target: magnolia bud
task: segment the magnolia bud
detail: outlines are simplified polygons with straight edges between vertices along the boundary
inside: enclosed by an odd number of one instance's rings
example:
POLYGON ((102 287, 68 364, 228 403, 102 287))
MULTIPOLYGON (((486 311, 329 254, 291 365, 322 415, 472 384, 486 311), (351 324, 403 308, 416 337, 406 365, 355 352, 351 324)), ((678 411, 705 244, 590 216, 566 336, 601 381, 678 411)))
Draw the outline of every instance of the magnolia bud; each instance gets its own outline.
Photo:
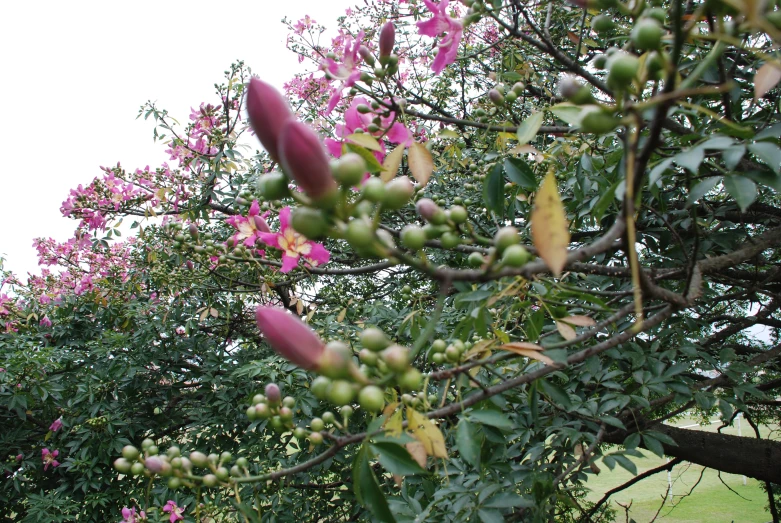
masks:
POLYGON ((256 78, 251 78, 247 92, 247 110, 250 123, 262 145, 268 152, 272 159, 280 161, 279 148, 280 134, 284 125, 288 120, 293 119, 293 115, 286 101, 274 87, 256 78))
POLYGON ((314 200, 327 200, 336 193, 337 185, 331 174, 329 162, 322 144, 317 134, 306 124, 290 119, 283 127, 279 139, 279 150, 281 163, 288 175, 292 177, 303 191, 314 200))
POLYGON ((392 22, 387 22, 381 29, 379 40, 379 55, 381 60, 384 58, 389 57, 392 52, 395 42, 395 28, 392 22))
POLYGON ((264 335, 266 340, 277 353, 293 363, 307 370, 316 370, 325 349, 324 344, 310 328, 297 317, 280 308, 275 307, 259 306, 256 311, 256 319, 259 328, 264 335))

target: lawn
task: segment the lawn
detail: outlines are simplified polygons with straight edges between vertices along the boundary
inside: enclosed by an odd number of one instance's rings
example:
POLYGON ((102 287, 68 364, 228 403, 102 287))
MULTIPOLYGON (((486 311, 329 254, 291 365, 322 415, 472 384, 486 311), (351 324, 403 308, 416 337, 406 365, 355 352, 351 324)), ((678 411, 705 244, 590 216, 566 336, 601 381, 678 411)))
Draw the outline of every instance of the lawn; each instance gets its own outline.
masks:
MULTIPOLYGON (((675 467, 670 474, 672 485, 672 500, 664 498, 668 488, 668 474, 662 471, 612 496, 610 503, 618 512, 617 522, 627 521, 624 509, 616 503, 629 506, 629 517, 639 523, 650 522, 659 511, 657 522, 693 523, 697 522, 720 523, 765 523, 772 519, 766 508, 767 498, 758 481, 748 478, 744 486, 742 476, 722 473, 720 479, 717 471, 688 463, 682 463, 675 467)), ((624 483, 632 478, 632 474, 617 466, 612 472, 604 464, 599 463, 602 472, 588 480, 587 486, 591 491, 588 496, 589 501, 597 501, 608 490, 624 483)), ((643 450, 646 457, 635 461, 639 474, 664 464, 666 460, 643 450)), ((696 424, 697 420, 686 418, 673 423, 676 427, 696 424)), ((686 427, 695 430, 716 431, 719 423, 697 427, 686 427)), ((738 430, 736 425, 722 429, 722 433, 737 435, 738 430)), ((744 419, 742 426, 744 437, 754 433, 744 419)), ((761 427, 762 437, 767 437, 768 427, 761 427)))

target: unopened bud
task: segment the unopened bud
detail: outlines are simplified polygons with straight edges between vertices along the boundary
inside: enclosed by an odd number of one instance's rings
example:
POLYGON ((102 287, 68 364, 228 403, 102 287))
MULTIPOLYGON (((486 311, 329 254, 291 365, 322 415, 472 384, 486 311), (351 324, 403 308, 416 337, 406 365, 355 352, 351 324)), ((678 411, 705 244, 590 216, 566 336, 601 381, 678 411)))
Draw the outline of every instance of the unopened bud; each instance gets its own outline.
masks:
POLYGON ((358 52, 365 62, 371 67, 373 67, 375 63, 375 60, 369 49, 365 46, 361 45, 358 52))
POLYGON ((379 40, 379 55, 381 60, 386 57, 389 57, 392 52, 395 42, 395 28, 392 22, 387 22, 381 29, 379 40))
POLYGON ((289 120, 293 119, 293 115, 286 101, 274 87, 256 78, 251 78, 247 92, 247 110, 250 123, 262 145, 268 152, 272 159, 280 161, 279 146, 280 135, 285 123, 289 120))
POLYGON ((416 210, 421 217, 428 222, 436 225, 440 225, 444 223, 446 219, 445 212, 432 200, 428 198, 423 198, 416 203, 416 210))
POLYGON ((315 333, 297 317, 278 307, 259 306, 256 311, 256 318, 258 326, 266 340, 277 353, 293 363, 307 370, 316 370, 325 348, 324 344, 315 333))
POLYGON ((337 185, 331 174, 328 158, 318 135, 306 124, 290 119, 283 127, 280 135, 279 144, 280 161, 285 170, 305 193, 314 200, 327 200, 336 193, 337 185))
POLYGON ((276 383, 268 383, 265 388, 265 395, 269 404, 273 406, 278 405, 281 401, 281 391, 279 387, 276 383))
POLYGON ((505 100, 504 95, 497 89, 491 89, 488 93, 488 97, 493 104, 499 106, 503 105, 505 100))
POLYGON ((166 464, 163 459, 155 456, 152 456, 145 459, 144 466, 151 472, 156 474, 160 474, 163 470, 166 464))

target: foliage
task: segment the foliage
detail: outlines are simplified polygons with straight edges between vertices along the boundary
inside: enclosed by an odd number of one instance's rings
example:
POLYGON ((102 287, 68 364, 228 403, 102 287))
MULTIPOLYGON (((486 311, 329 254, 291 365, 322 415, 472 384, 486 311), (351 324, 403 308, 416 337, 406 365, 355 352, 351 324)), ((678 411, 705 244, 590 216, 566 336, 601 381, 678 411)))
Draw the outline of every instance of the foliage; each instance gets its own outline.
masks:
POLYGON ((61 210, 80 224, 69 242, 37 241, 43 272, 25 282, 4 272, 0 309, 6 332, 0 335, 1 515, 10 521, 105 521, 119 518, 175 521, 180 510, 188 520, 577 521, 613 516, 611 509, 586 502, 584 485, 599 463, 636 473, 638 448, 778 484, 778 442, 709 435, 694 446, 688 432, 662 423, 690 410, 731 422, 739 411, 754 423, 779 423, 779 271, 781 162, 779 108, 779 6, 772 2, 537 2, 370 2, 340 18, 336 38, 321 44, 324 29, 308 18, 290 24, 289 48, 316 67, 285 84, 292 110, 241 62, 231 66, 212 103, 201 104, 184 127, 153 102, 140 109, 175 162, 152 170, 104 167, 102 176, 70 193, 61 210), (251 127, 266 149, 255 152, 251 127), (58 466, 41 452, 58 450, 58 466), (135 234, 122 241, 122 223, 135 234))

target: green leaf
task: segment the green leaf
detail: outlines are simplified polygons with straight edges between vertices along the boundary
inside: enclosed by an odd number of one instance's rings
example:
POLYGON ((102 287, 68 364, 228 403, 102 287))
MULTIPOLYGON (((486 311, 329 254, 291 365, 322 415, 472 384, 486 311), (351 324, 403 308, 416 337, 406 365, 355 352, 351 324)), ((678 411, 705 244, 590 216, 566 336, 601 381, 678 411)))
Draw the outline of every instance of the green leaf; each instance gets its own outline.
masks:
POLYGON ((748 145, 748 149, 771 168, 776 174, 781 174, 781 149, 777 144, 769 142, 757 142, 748 145))
POLYGON ((546 380, 539 380, 538 382, 541 387, 542 391, 558 404, 568 410, 572 408, 572 404, 568 394, 565 390, 557 385, 555 385, 546 380))
POLYGON ((647 434, 643 434, 643 443, 646 448, 655 454, 660 457, 664 457, 664 449, 662 443, 657 439, 651 436, 647 434))
POLYGON ((537 182, 533 171, 525 161, 519 158, 506 158, 504 164, 504 170, 510 180, 525 189, 534 190, 537 188, 537 182))
POLYGON ((637 468, 634 462, 625 456, 621 454, 612 454, 613 457, 620 466, 628 471, 634 475, 637 475, 637 468))
POLYGON ((513 492, 501 492, 488 499, 483 505, 484 507, 497 508, 508 508, 517 507, 523 504, 526 500, 518 494, 513 492))
POLYGON ((608 190, 603 192, 596 203, 591 210, 591 214, 598 222, 603 217, 605 212, 616 199, 615 190, 621 182, 617 181, 607 189, 608 190))
POLYGON ((385 469, 394 474, 404 476, 418 474, 425 474, 426 472, 411 456, 405 447, 395 443, 385 442, 375 442, 371 445, 371 449, 376 452, 380 463, 385 469))
POLYGON ((687 202, 687 205, 692 205, 715 187, 718 183, 720 179, 719 177, 709 177, 706 178, 691 189, 687 202))
POLYGON ((465 419, 461 419, 456 430, 456 447, 464 461, 477 469, 480 465, 480 452, 483 439, 482 435, 472 423, 465 419))
POLYGON ((369 509, 377 520, 389 523, 395 523, 395 519, 390 510, 386 499, 379 486, 378 481, 369 463, 370 451, 368 446, 364 444, 356 456, 352 466, 354 491, 357 499, 365 508, 369 509))
POLYGON ((485 205, 496 214, 502 216, 504 208, 504 183, 503 168, 501 164, 497 163, 492 169, 484 183, 483 193, 485 205))
POLYGON ((624 440, 623 445, 628 449, 635 449, 640 443, 641 438, 639 433, 632 433, 624 440))
POLYGON ((345 143, 344 145, 348 151, 353 152, 361 156, 366 162, 367 171, 371 173, 379 173, 384 170, 383 166, 378 161, 371 151, 359 145, 349 143, 345 143))
POLYGON ((700 165, 704 159, 704 149, 700 147, 695 147, 693 148, 679 153, 673 158, 676 164, 687 169, 696 175, 700 165))
POLYGON ((512 422, 503 414, 497 411, 489 410, 479 410, 475 411, 471 411, 467 414, 470 419, 478 422, 484 425, 489 425, 500 429, 509 430, 513 428, 512 422))
POLYGON ((534 139, 542 124, 544 116, 544 112, 534 112, 520 124, 517 131, 517 137, 520 145, 524 145, 528 143, 533 139, 534 139))
POLYGON ((653 185, 660 179, 662 175, 669 167, 672 163, 673 159, 671 158, 666 158, 653 167, 649 175, 649 186, 653 185))
POLYGON ((505 520, 501 513, 497 510, 478 509, 478 515, 481 523, 504 523, 505 520))
POLYGON ((733 138, 725 136, 714 136, 697 146, 704 149, 717 150, 722 150, 726 149, 735 144, 735 140, 733 138))
POLYGON ((735 169, 738 164, 745 154, 746 150, 746 146, 742 144, 738 144, 722 150, 722 157, 727 168, 731 170, 735 169))
POLYGON ((754 202, 758 194, 756 184, 751 180, 745 177, 737 175, 725 176, 724 185, 730 195, 734 197, 743 212, 754 202))
POLYGON ((580 125, 581 115, 583 108, 579 106, 569 103, 561 103, 549 107, 548 110, 556 117, 570 125, 576 126, 580 125))

